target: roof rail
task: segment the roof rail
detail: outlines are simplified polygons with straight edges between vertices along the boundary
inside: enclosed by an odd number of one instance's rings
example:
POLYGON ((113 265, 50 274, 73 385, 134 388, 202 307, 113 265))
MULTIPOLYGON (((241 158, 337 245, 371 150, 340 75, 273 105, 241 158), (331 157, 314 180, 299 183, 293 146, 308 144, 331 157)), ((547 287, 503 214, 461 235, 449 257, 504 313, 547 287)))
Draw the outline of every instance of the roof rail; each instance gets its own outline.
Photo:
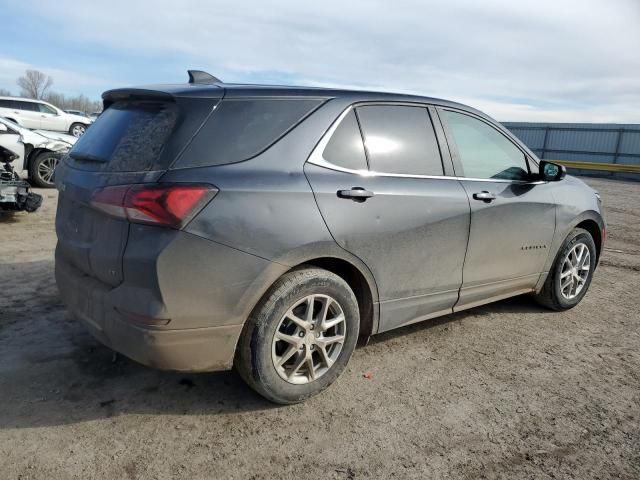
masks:
POLYGON ((188 70, 189 80, 189 84, 211 84, 224 83, 220 79, 206 72, 199 70, 188 70))

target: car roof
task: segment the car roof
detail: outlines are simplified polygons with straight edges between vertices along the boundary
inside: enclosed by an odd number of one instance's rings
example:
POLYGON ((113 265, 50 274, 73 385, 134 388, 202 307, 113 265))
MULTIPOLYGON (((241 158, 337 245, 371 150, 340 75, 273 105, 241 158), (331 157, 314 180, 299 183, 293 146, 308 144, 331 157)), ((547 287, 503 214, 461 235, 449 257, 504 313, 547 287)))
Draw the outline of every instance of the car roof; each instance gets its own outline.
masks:
POLYGON ((201 97, 205 98, 218 97, 241 97, 248 98, 252 97, 265 98, 290 97, 301 97, 325 99, 341 98, 353 102, 374 102, 378 101, 393 102, 422 103, 458 108, 476 113, 485 116, 482 112, 463 104, 438 98, 407 94, 363 90, 300 86, 245 84, 222 83, 208 84, 190 83, 186 84, 164 84, 115 89, 104 92, 102 96, 104 100, 113 100, 122 94, 133 93, 149 93, 158 92, 171 97, 201 97))
POLYGON ((43 100, 34 99, 21 97, 7 96, 0 96, 0 100, 11 100, 24 101, 38 103, 48 103, 43 100))

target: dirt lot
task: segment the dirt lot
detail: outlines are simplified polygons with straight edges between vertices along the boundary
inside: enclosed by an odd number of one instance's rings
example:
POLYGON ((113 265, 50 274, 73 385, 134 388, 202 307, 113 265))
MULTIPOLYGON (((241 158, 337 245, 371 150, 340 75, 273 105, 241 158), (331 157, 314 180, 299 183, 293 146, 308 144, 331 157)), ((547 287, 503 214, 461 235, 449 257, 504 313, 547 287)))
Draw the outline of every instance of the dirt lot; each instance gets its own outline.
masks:
POLYGON ((609 224, 607 248, 588 295, 578 307, 565 313, 546 312, 524 296, 375 337, 368 346, 357 349, 347 371, 327 392, 301 405, 275 408, 248 389, 234 373, 187 375, 154 371, 121 357, 114 360, 111 352, 94 341, 80 326, 68 319, 57 297, 53 274, 55 192, 45 191, 45 205, 38 213, 0 220, 0 286, 0 478, 7 478, 274 478, 640 478, 640 183, 587 179, 604 195, 609 224))

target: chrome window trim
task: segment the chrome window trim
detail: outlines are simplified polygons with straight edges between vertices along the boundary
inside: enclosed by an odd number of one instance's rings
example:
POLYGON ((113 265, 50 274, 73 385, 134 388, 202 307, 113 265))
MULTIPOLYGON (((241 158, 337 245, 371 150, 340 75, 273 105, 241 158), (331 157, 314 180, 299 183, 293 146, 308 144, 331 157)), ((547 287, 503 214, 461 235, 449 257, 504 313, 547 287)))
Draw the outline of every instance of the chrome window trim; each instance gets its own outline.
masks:
POLYGON ((354 109, 354 105, 350 105, 342 112, 325 133, 316 145, 308 159, 307 162, 317 166, 340 172, 358 175, 364 177, 388 177, 405 178, 428 179, 440 179, 465 181, 505 183, 528 184, 539 184, 546 182, 540 181, 531 182, 524 180, 492 179, 471 178, 456 176, 406 174, 379 172, 368 170, 355 170, 338 166, 326 160, 323 156, 324 151, 333 134, 347 115, 354 109))

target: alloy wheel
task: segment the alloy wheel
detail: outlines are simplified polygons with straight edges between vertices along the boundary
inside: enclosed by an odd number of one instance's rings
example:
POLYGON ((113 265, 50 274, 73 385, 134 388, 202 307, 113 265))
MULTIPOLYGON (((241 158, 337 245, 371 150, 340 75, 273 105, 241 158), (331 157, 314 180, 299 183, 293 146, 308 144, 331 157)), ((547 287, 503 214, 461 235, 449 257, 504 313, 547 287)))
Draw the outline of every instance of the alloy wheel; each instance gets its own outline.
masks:
POLYGON ((278 374, 281 378, 290 383, 297 384, 304 384, 314 381, 327 373, 338 358, 346 337, 346 323, 343 309, 335 299, 327 295, 319 294, 313 294, 305 297, 294 304, 281 319, 274 335, 272 345, 272 360, 278 374))
POLYGON ((75 125, 72 129, 72 135, 75 137, 80 137, 85 133, 86 129, 83 125, 75 125))
POLYGON ((38 174, 42 181, 48 184, 52 184, 54 172, 59 160, 56 156, 49 156, 40 161, 37 166, 38 170, 38 174))
POLYGON ((562 296, 567 300, 571 300, 578 296, 583 289, 589 277, 590 271, 590 253, 588 247, 583 243, 576 243, 563 259, 560 276, 560 288, 562 296))

